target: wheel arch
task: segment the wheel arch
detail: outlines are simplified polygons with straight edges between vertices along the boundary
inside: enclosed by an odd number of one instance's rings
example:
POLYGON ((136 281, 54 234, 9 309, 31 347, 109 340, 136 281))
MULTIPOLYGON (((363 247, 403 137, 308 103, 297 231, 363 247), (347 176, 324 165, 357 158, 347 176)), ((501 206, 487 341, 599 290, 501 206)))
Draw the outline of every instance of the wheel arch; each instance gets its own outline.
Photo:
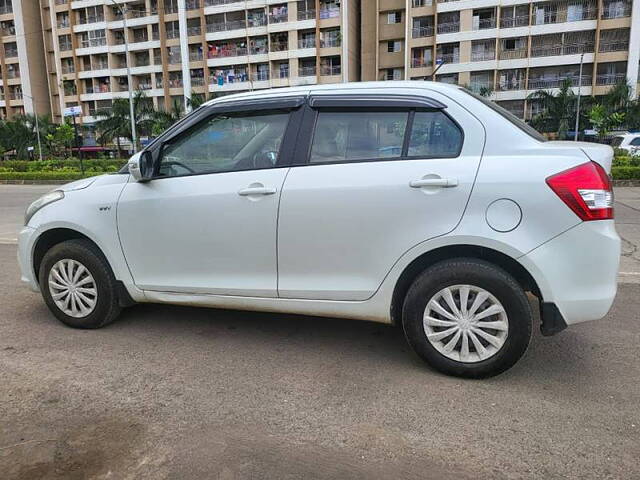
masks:
POLYGON ((522 264, 512 257, 489 247, 467 244, 458 244, 439 247, 424 253, 417 257, 406 266, 396 281, 392 296, 390 316, 392 324, 401 325, 402 309, 405 297, 413 281, 428 267, 440 261, 455 258, 473 258, 487 261, 503 269, 514 277, 524 290, 533 293, 536 297, 541 298, 540 290, 535 280, 522 264))

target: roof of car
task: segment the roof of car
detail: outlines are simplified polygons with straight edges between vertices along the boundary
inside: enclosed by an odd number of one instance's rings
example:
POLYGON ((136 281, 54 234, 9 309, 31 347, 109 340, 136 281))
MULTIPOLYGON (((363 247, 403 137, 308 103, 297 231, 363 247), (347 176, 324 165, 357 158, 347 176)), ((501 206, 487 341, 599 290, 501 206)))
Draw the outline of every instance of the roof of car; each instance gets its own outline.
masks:
POLYGON ((454 85, 442 83, 426 81, 412 81, 405 81, 361 82, 352 82, 335 84, 312 85, 281 88, 265 89, 229 95, 211 100, 205 103, 205 105, 211 105, 230 101, 271 98, 276 97, 306 95, 316 92, 332 91, 332 92, 348 90, 352 93, 362 92, 363 93, 369 90, 378 90, 383 89, 390 94, 401 93, 399 90, 414 89, 421 89, 435 91, 446 91, 459 90, 460 87, 454 85))

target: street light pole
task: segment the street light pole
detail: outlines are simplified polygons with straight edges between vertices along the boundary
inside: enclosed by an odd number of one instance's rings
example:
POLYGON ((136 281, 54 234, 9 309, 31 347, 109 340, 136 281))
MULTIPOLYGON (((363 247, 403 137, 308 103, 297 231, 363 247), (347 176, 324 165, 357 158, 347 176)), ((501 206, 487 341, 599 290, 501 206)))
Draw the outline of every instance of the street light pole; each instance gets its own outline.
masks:
POLYGON ((36 104, 34 97, 23 93, 23 95, 32 100, 33 107, 34 111, 36 131, 38 146, 39 153, 39 157, 40 161, 43 161, 42 148, 39 127, 39 123, 36 104))
POLYGON ((116 3, 116 0, 111 0, 111 2, 120 12, 123 18, 124 38, 125 51, 127 75, 130 116, 131 131, 132 135, 133 151, 135 154, 137 150, 137 135, 134 115, 134 111, 132 87, 133 85, 131 72, 130 68, 129 49, 127 35, 127 29, 126 10, 116 3))
POLYGON ((578 87, 578 94, 576 112, 575 130, 574 137, 574 141, 578 141, 579 118, 580 112, 581 89, 582 83, 583 60, 584 56, 584 51, 581 55, 579 72, 578 87))

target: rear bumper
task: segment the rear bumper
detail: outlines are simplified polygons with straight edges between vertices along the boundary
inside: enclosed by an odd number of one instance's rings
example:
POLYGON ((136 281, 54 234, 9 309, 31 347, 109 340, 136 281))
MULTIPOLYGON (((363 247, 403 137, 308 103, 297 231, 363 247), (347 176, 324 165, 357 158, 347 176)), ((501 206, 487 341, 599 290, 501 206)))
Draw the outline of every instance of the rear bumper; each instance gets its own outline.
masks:
POLYGON ((518 260, 532 275, 536 281, 542 295, 543 315, 561 316, 548 324, 549 334, 562 330, 555 320, 563 320, 568 325, 602 318, 608 313, 616 294, 621 242, 615 230, 614 220, 583 222, 540 246, 518 260), (554 304, 558 312, 545 312, 544 304, 554 304))

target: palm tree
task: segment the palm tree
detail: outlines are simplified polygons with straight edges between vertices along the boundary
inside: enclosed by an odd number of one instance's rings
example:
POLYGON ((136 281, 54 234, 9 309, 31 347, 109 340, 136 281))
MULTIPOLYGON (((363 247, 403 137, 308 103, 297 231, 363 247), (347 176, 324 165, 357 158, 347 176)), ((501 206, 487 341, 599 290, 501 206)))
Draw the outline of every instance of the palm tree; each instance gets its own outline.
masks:
POLYGON ((168 128, 180 119, 184 114, 184 110, 180 101, 174 100, 169 111, 159 110, 152 113, 152 121, 151 134, 154 136, 159 136, 168 128))
POLYGON ((560 87, 559 91, 555 96, 551 91, 539 90, 529 95, 528 99, 540 102, 543 111, 532 119, 532 125, 536 128, 542 131, 555 131, 560 139, 566 138, 568 130, 575 120, 575 104, 577 97, 572 90, 572 80, 567 78, 563 82, 560 87))
MULTIPOLYGON (((100 118, 96 123, 96 130, 100 138, 101 143, 116 142, 118 153, 120 156, 121 150, 120 138, 127 138, 131 143, 133 140, 131 129, 129 100, 124 98, 118 98, 113 101, 111 108, 96 112, 96 117, 100 118)), ((136 128, 139 136, 150 135, 153 121, 152 118, 154 113, 153 106, 151 99, 145 96, 143 91, 137 91, 134 95, 133 99, 134 113, 134 119, 136 123, 136 128)))

